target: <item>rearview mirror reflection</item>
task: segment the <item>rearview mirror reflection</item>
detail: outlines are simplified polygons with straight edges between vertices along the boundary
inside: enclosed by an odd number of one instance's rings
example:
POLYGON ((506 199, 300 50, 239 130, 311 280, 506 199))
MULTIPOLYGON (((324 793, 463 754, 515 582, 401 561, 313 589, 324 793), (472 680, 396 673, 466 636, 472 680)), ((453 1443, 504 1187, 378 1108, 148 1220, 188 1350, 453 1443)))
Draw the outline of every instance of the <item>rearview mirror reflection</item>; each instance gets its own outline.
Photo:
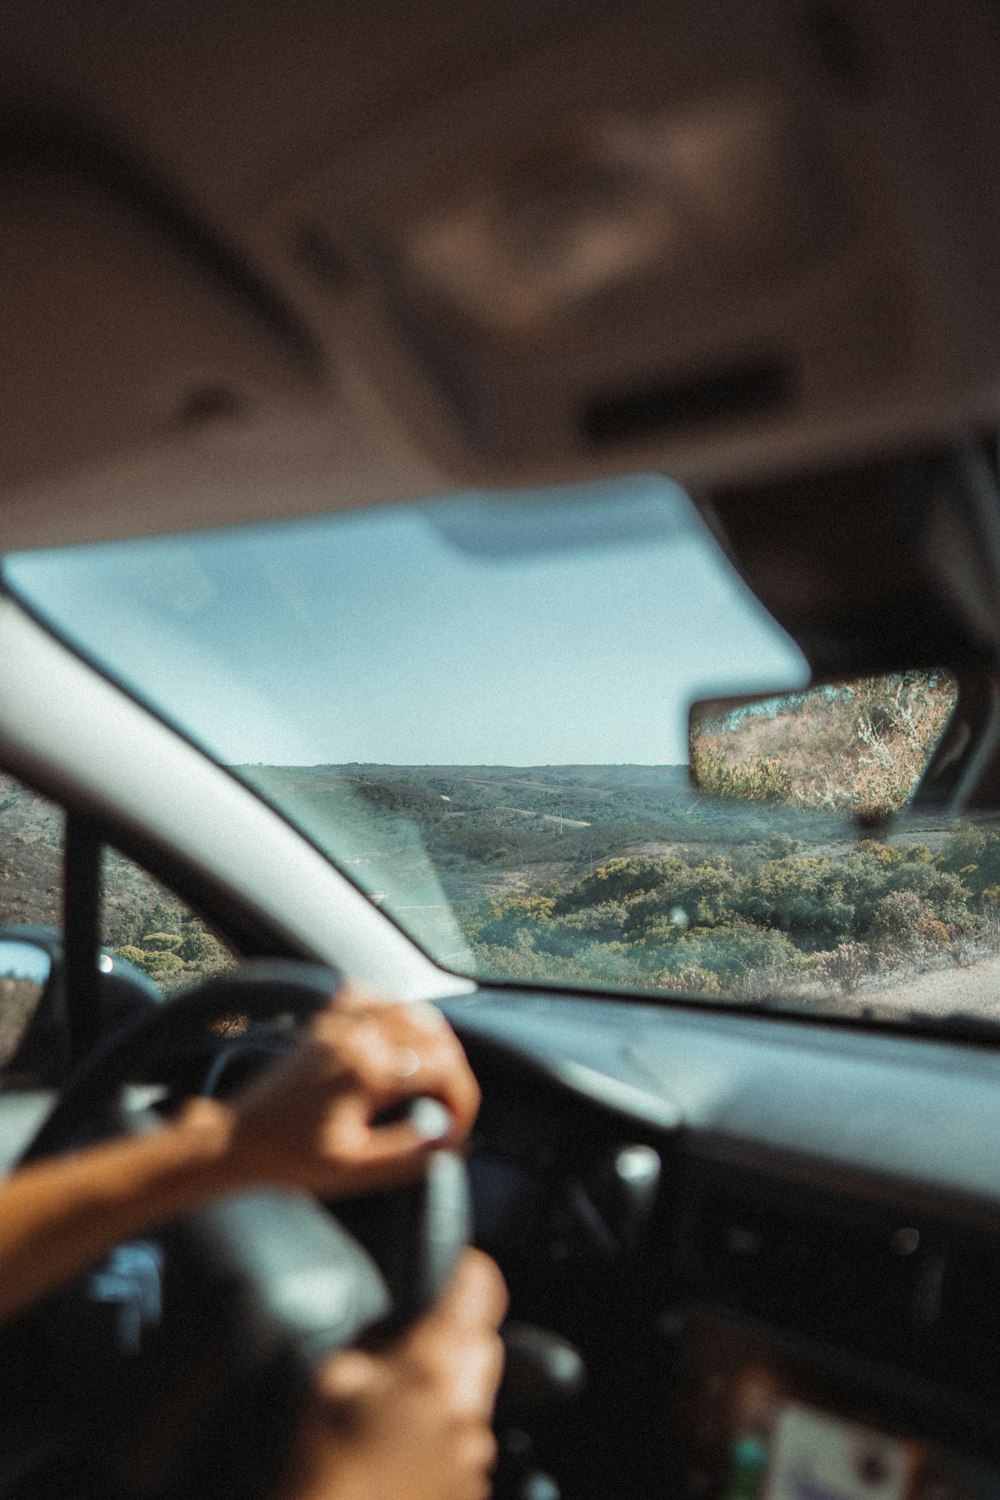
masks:
POLYGON ((689 718, 689 759, 692 779, 701 791, 746 802, 785 804, 811 810, 881 819, 901 810, 909 803, 940 746, 958 699, 955 679, 945 671, 914 671, 826 684, 769 698, 711 701, 694 704, 689 718))

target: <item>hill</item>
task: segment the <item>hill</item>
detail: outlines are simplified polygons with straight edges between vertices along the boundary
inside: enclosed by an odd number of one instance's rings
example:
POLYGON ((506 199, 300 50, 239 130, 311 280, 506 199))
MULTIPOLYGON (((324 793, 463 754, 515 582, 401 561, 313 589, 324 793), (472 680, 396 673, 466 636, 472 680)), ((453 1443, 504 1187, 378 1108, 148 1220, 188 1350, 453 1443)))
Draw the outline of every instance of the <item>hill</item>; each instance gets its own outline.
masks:
MULTIPOLYGON (((782 996, 827 1010, 845 994, 881 986, 922 966, 961 963, 1000 944, 1000 833, 952 825, 934 815, 901 819, 892 836, 860 837, 852 818, 836 808, 719 799, 692 789, 686 766, 353 766, 241 767, 239 771, 289 813, 428 949, 457 968, 495 978, 776 1001, 782 996)), ((755 755, 763 749, 758 722, 748 732, 738 723, 719 757, 748 740, 755 755)))
MULTIPOLYGON (((908 820, 890 839, 861 841, 841 814, 772 804, 742 804, 704 796, 691 787, 686 765, 440 766, 355 764, 340 766, 248 766, 233 768, 302 825, 357 882, 444 962, 462 970, 507 979, 752 998, 786 995, 827 1008, 842 992, 871 991, 922 966, 959 962, 1000 949, 1000 835, 986 825, 950 827, 939 819, 908 820)), ((194 982, 229 962, 215 938, 173 897, 126 860, 111 853, 105 864, 104 941, 172 991, 194 982)), ((62 817, 56 808, 9 777, 0 777, 0 922, 60 922, 62 817)))
POLYGON ((367 799, 421 810, 430 796, 453 801, 460 810, 491 811, 514 805, 514 810, 552 813, 556 802, 566 801, 565 815, 582 821, 589 815, 616 818, 674 813, 690 804, 692 797, 687 765, 571 765, 518 767, 494 765, 390 765, 353 763, 327 766, 235 766, 236 772, 280 800, 286 790, 322 796, 359 794, 367 799))
MULTIPOLYGON (((109 852, 104 861, 103 943, 127 957, 169 991, 192 984, 230 962, 218 942, 180 901, 128 860, 109 852)), ((0 926, 19 924, 62 926, 63 814, 55 805, 10 776, 0 775, 0 926)))

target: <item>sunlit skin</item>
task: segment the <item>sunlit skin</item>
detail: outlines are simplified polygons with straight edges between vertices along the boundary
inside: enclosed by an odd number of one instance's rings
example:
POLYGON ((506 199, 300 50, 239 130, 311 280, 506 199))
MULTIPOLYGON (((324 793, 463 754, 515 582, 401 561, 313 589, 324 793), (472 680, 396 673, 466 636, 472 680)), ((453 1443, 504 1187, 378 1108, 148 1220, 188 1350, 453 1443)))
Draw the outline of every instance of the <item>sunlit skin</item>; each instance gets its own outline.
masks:
MULTIPOLYGON (((234 1101, 196 1099, 154 1133, 114 1141, 21 1168, 0 1186, 0 1318, 13 1317, 88 1265, 110 1245, 225 1193, 265 1184, 305 1189, 328 1198, 401 1184, 420 1176, 434 1147, 463 1145, 478 1110, 479 1090, 456 1038, 439 1013, 429 1006, 383 1003, 346 986, 312 1022, 295 1052, 267 1072, 234 1101), (431 1097, 444 1105, 450 1121, 445 1134, 430 1141, 410 1123, 375 1124, 379 1114, 414 1097, 431 1097)), ((440 1303, 392 1347, 375 1355, 348 1350, 320 1367, 283 1492, 287 1500, 405 1497, 409 1500, 478 1500, 487 1493, 495 1450, 489 1423, 503 1361, 498 1329, 507 1305, 501 1274, 487 1257, 469 1250, 440 1303)))
POLYGON ((480 1252, 468 1251, 440 1302, 400 1341, 385 1353, 348 1352, 334 1357, 318 1372, 311 1408, 301 1425, 283 1495, 290 1500, 485 1500, 497 1451, 490 1423, 503 1363, 502 1344, 496 1332, 508 1305, 504 1283, 494 1263, 480 1252))

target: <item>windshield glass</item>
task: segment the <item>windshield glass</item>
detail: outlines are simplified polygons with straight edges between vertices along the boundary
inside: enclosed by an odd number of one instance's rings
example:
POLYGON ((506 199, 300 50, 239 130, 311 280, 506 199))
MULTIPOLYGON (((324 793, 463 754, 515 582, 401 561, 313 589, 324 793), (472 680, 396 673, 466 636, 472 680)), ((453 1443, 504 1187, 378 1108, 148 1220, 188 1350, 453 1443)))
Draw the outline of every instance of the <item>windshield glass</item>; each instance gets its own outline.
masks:
MULTIPOLYGON (((919 823, 862 843, 842 810, 770 800, 728 803, 690 781, 688 711, 697 699, 796 691, 809 681, 804 657, 743 584, 686 494, 667 480, 650 476, 519 496, 470 495, 276 524, 18 555, 5 560, 6 584, 63 635, 281 810, 439 963, 477 978, 871 1011, 919 988, 921 969, 954 961, 959 944, 989 940, 1000 904, 987 857, 961 842, 989 835, 919 823)), ((899 678, 864 719, 873 755, 889 743, 885 717, 931 698, 920 748, 929 755, 950 714, 953 688, 940 676, 919 683, 899 678)), ((709 720, 716 776, 742 777, 725 761, 734 724, 759 736, 763 710, 741 711, 737 720, 709 720)))

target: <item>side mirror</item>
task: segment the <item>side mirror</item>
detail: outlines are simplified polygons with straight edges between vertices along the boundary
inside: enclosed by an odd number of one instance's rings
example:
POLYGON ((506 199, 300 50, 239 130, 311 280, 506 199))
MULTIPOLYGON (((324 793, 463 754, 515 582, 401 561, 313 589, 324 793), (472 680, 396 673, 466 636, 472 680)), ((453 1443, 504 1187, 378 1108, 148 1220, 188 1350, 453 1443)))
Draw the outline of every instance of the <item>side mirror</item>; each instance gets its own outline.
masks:
POLYGON ((944 788, 953 780, 947 773, 966 754, 973 739, 972 729, 957 711, 960 689, 955 677, 943 670, 907 672, 828 683, 777 696, 706 701, 693 704, 689 719, 689 758, 692 781, 704 792, 745 802, 786 804, 807 811, 833 813, 878 822, 904 809, 929 779, 944 788))
MULTIPOLYGON (((54 926, 27 924, 0 927, 0 1082, 4 1085, 50 1086, 59 1084, 67 1073, 67 1034, 62 935, 54 926)), ((133 965, 119 957, 102 953, 99 964, 103 1031, 112 1031, 162 1003, 163 997, 156 984, 133 965)))
POLYGON ((5 1070, 17 1053, 40 1006, 53 972, 53 956, 44 947, 26 939, 0 936, 0 1071, 5 1070))

